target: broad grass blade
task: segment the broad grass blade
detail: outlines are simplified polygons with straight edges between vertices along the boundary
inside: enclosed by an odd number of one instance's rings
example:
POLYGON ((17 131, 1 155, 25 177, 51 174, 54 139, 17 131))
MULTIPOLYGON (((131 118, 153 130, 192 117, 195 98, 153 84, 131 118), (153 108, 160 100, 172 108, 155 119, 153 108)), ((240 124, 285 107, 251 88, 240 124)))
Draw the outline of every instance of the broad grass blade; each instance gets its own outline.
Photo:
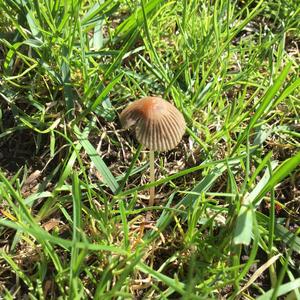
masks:
POLYGON ((117 191, 119 186, 115 178, 110 171, 91 143, 89 142, 87 138, 83 137, 82 134, 77 126, 74 126, 75 133, 80 143, 83 147, 91 159, 93 163, 94 163, 97 170, 102 176, 103 177, 103 181, 111 190, 114 194, 117 191))

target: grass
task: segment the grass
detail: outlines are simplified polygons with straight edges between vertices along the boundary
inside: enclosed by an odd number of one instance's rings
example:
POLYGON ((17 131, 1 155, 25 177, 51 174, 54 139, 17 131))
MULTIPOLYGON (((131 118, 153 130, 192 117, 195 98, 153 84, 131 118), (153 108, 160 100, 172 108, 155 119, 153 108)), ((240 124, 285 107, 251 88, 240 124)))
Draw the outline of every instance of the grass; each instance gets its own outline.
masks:
POLYGON ((275 299, 283 295, 300 300, 299 264, 300 244, 299 232, 300 162, 299 116, 300 112, 299 1, 190 1, 134 0, 70 1, 9 1, 0 1, 0 104, 0 264, 0 295, 5 299, 68 299, 238 299, 275 299), (156 182, 148 184, 148 153, 136 141, 132 132, 121 129, 118 115, 129 102, 147 95, 159 95, 174 103, 184 114, 187 124, 186 134, 177 149, 156 155, 156 182), (154 185, 157 192, 155 205, 148 208, 148 189, 154 185), (143 219, 151 209, 154 223, 144 224, 143 219))

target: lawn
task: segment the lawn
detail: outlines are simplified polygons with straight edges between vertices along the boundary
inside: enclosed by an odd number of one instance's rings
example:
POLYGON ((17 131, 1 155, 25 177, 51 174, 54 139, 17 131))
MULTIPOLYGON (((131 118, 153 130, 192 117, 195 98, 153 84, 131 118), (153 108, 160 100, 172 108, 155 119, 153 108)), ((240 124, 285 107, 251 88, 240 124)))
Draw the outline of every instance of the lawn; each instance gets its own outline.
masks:
POLYGON ((300 299, 300 53, 300 0, 251 1, 209 0, 72 0, 0 0, 0 299, 233 299, 300 299), (122 128, 119 116, 129 103, 146 96, 159 96, 172 103, 183 114, 186 124, 185 135, 173 150, 155 153, 155 181, 151 183, 149 177, 149 151, 137 141, 134 130, 122 128), (149 205, 149 189, 155 186, 155 203, 149 205))

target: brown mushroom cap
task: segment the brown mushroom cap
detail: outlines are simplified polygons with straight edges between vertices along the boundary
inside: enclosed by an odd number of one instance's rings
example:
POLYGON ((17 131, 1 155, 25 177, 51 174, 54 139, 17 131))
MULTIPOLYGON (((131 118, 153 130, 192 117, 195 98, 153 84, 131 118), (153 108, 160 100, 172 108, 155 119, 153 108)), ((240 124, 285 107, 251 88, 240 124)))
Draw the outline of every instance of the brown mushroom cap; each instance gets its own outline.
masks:
POLYGON ((123 110, 120 116, 121 123, 124 128, 135 127, 136 135, 137 140, 147 148, 150 150, 159 151, 165 151, 173 149, 180 141, 185 131, 185 121, 183 116, 177 108, 168 102, 159 97, 145 97, 130 104, 127 108, 123 110))

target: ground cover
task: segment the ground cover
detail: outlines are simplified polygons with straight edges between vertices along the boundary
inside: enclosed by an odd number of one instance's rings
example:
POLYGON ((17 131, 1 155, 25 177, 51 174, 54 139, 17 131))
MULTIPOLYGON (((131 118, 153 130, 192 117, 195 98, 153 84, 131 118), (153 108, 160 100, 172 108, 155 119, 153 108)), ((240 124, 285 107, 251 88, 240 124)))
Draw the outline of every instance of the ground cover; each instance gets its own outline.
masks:
POLYGON ((0 1, 0 294, 6 299, 66 299, 212 299, 273 299, 286 295, 292 299, 300 299, 300 280, 299 265, 300 241, 299 234, 300 198, 299 49, 300 1, 189 1, 185 0, 113 1, 0 1), (132 131, 122 129, 118 115, 132 101, 147 95, 157 95, 173 103, 184 115, 188 130, 175 150, 156 154, 156 204, 148 208, 149 173, 148 154, 137 142, 132 131), (153 221, 145 224, 144 217, 150 209, 153 221))

